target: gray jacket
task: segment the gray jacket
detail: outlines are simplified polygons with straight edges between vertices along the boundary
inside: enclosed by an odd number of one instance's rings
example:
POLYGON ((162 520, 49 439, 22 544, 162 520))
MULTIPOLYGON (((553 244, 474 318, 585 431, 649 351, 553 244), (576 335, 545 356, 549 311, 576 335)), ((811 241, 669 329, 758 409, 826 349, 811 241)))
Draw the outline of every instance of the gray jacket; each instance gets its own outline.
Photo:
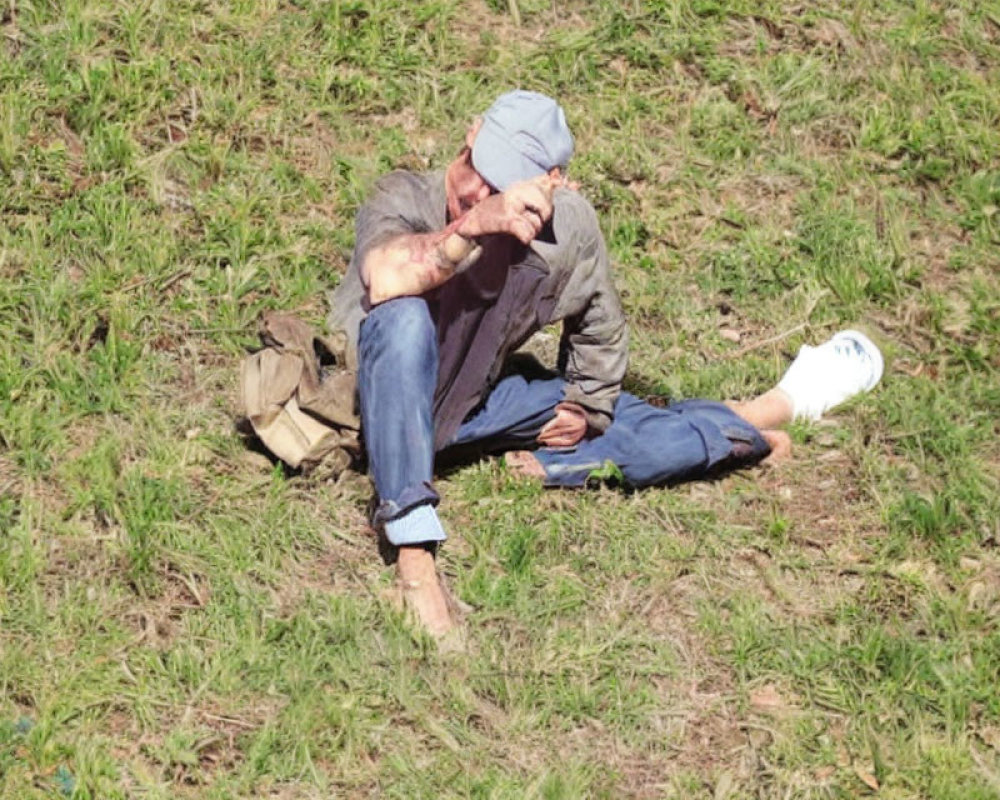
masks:
MULTIPOLYGON (((506 357, 542 327, 555 322, 563 322, 558 369, 568 384, 564 398, 585 408, 590 426, 601 431, 609 424, 627 364, 628 331, 616 289, 612 283, 606 247, 593 208, 579 193, 561 188, 555 194, 552 222, 527 248, 509 236, 486 237, 483 255, 475 265, 425 295, 439 331, 439 379, 435 405, 436 445, 445 444, 468 413, 477 408, 499 377, 506 357)), ((330 330, 346 333, 348 366, 356 369, 358 333, 369 307, 359 268, 367 251, 399 235, 437 231, 447 226, 444 172, 421 174, 399 171, 383 177, 357 215, 355 250, 347 273, 331 295, 330 330)))

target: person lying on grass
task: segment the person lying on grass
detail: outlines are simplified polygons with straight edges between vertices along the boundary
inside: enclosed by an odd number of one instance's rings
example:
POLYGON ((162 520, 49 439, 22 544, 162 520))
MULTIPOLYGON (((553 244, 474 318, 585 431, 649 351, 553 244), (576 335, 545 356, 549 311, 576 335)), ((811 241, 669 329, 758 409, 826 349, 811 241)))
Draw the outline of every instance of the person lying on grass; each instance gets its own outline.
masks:
POLYGON ((817 348, 804 347, 778 386, 750 402, 735 405, 695 399, 658 409, 621 390, 627 360, 628 332, 620 301, 612 281, 608 255, 594 209, 563 177, 575 144, 559 104, 543 94, 519 90, 504 94, 468 129, 463 148, 443 172, 420 174, 397 170, 382 179, 357 215, 355 248, 348 272, 332 296, 331 328, 344 330, 358 363, 358 390, 363 439, 378 498, 372 523, 398 551, 397 574, 408 606, 431 635, 442 636, 454 626, 435 567, 436 546, 447 538, 436 510, 439 498, 433 486, 435 457, 455 448, 477 446, 484 452, 507 452, 508 464, 553 486, 584 486, 591 472, 611 462, 629 485, 640 487, 677 482, 744 466, 789 451, 789 438, 777 429, 797 416, 814 417, 859 392, 873 388, 882 374, 879 350, 861 334, 845 330, 817 348), (541 376, 510 368, 509 356, 540 328, 556 321, 563 325, 556 373, 541 376))

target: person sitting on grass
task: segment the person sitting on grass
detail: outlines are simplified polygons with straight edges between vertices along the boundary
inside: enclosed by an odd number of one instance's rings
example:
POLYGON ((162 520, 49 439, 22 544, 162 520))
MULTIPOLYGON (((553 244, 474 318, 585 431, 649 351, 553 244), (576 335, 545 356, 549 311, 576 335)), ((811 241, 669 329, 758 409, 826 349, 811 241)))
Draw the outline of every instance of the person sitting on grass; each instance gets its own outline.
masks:
POLYGON ((620 389, 627 363, 628 331, 595 212, 583 196, 568 185, 563 173, 575 145, 559 103, 545 95, 518 89, 501 96, 466 132, 464 146, 444 171, 421 174, 398 170, 382 178, 356 218, 356 241, 349 269, 332 296, 331 328, 344 330, 358 371, 358 396, 364 445, 378 500, 371 522, 397 550, 397 574, 407 605, 431 635, 441 636, 455 626, 435 566, 436 547, 447 537, 436 510, 439 497, 433 486, 435 456, 473 445, 483 452, 507 452, 507 464, 552 486, 583 487, 591 473, 611 462, 629 486, 646 487, 702 477, 788 453, 791 441, 779 428, 796 417, 814 418, 859 392, 871 389, 882 376, 882 358, 876 346, 860 333, 844 330, 816 348, 804 347, 778 385, 750 402, 731 404, 692 399, 659 409, 620 389), (535 332, 554 321, 563 325, 556 372, 541 376, 512 368, 511 355, 535 332))

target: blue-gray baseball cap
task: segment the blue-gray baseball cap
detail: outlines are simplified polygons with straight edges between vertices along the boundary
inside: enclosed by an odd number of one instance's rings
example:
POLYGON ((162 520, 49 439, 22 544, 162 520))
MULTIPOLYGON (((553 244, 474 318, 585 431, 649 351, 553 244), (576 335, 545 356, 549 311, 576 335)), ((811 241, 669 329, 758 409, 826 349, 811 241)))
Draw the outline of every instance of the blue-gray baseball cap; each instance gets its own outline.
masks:
POLYGON ((540 93, 523 90, 514 90, 499 97, 482 117, 482 124, 472 147, 472 165, 489 184, 502 192, 513 183, 546 174, 555 167, 565 168, 573 154, 574 140, 566 122, 564 112, 555 100, 540 93))

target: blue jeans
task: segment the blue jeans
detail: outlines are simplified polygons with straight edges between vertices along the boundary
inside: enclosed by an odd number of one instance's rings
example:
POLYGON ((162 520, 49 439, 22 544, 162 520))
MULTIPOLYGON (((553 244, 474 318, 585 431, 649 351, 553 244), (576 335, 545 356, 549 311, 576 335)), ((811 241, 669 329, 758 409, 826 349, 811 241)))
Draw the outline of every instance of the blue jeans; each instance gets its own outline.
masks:
MULTIPOLYGON (((406 297, 376 306, 362 324, 359 342, 359 390, 363 435, 379 502, 373 521, 394 545, 443 540, 446 536, 434 510, 439 498, 432 485, 434 460, 432 407, 437 377, 437 331, 426 304, 421 298, 406 297)), ((637 488, 703 477, 719 469, 755 463, 771 450, 756 428, 721 403, 702 400, 683 401, 664 408, 655 407, 628 393, 622 393, 616 403, 614 421, 602 435, 581 441, 575 448, 540 448, 534 452, 546 473, 546 486, 583 487, 593 471, 612 463, 628 484, 637 488)), ((555 407, 564 397, 565 380, 558 377, 532 379, 517 374, 502 378, 481 407, 465 420, 448 447, 475 447, 483 453, 534 447, 539 430, 555 416, 555 407)))

